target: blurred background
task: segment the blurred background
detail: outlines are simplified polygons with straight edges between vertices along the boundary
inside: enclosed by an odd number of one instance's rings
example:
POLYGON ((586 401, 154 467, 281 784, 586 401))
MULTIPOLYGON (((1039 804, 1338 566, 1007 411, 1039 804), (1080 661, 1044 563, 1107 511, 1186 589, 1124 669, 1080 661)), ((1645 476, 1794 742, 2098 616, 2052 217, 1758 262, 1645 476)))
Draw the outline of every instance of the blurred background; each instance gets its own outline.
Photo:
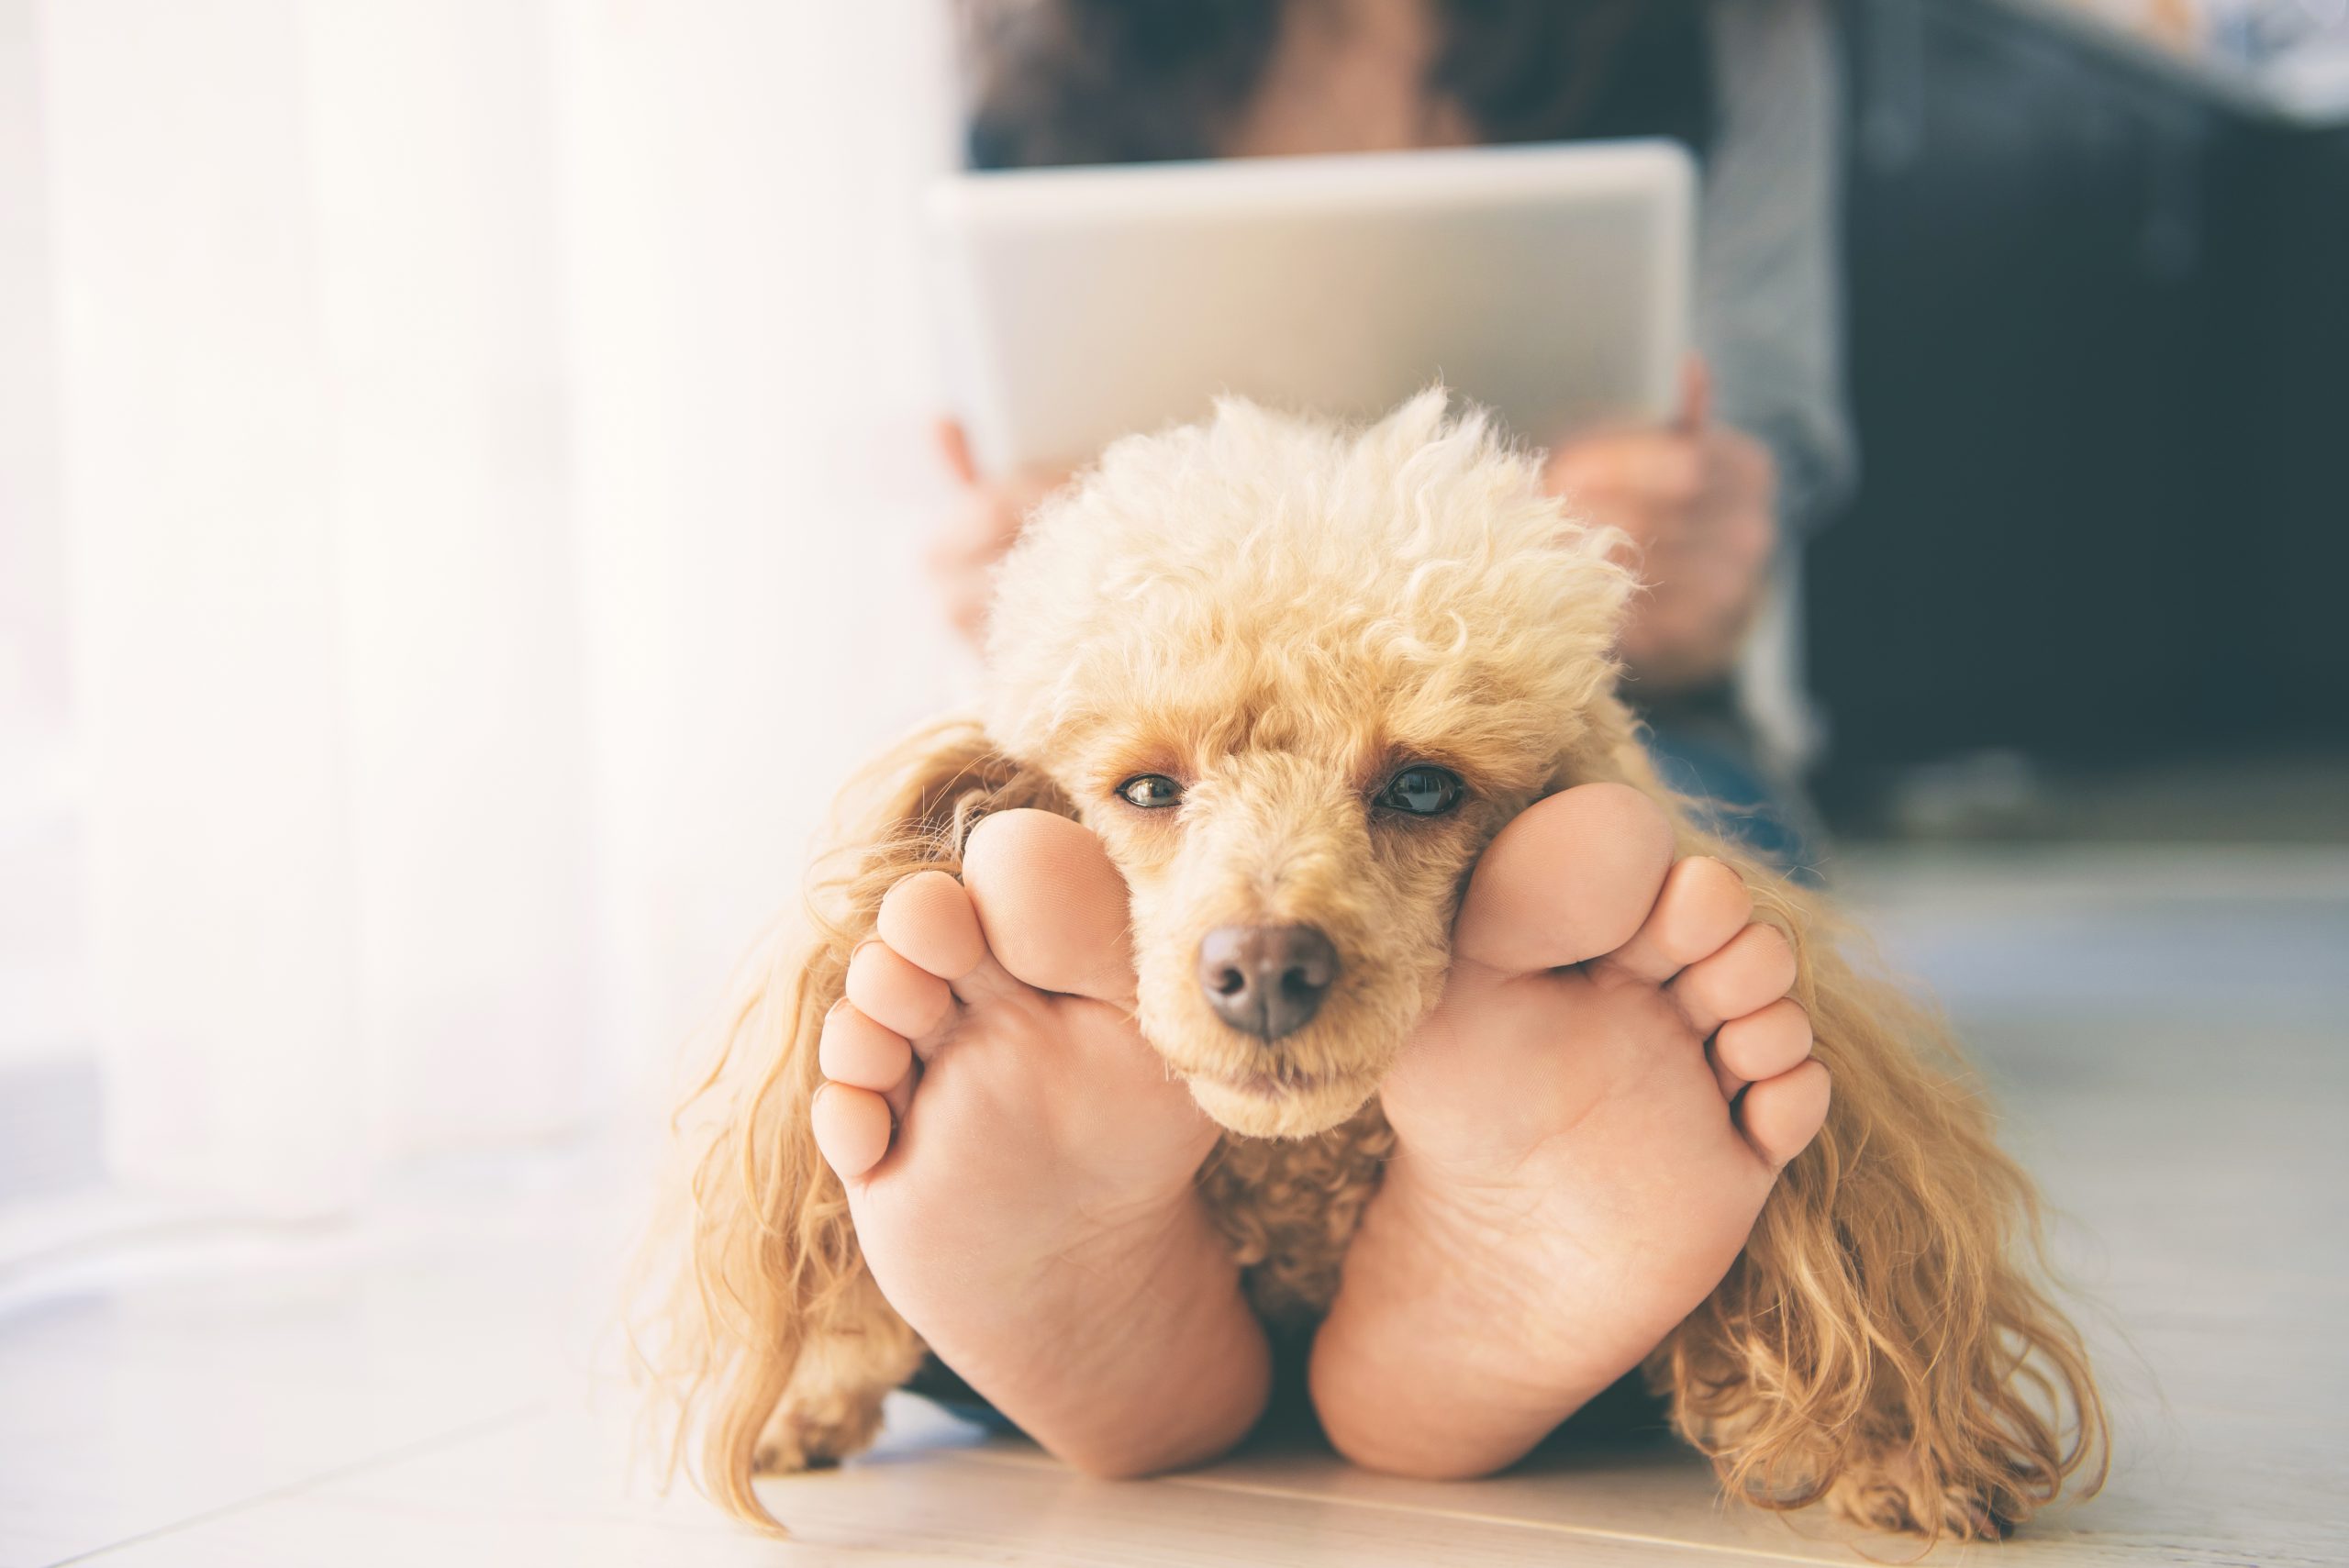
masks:
MULTIPOLYGON (((923 556, 959 491, 931 437, 941 406, 918 196, 967 152, 955 20, 944 0, 0 0, 0 1306, 24 1307, 160 1238, 343 1235, 425 1183, 458 1211, 563 1184, 655 1118, 678 1051, 761 923, 793 901, 810 835, 851 765, 965 689, 969 659, 923 579, 923 556)), ((1772 676, 1831 835, 1822 864, 1961 1013, 2067 1199, 2221 1262, 2120 1274, 2143 1302, 2179 1303, 2226 1271, 2246 1212, 2340 1260, 2337 1181, 2339 944, 2349 929, 2349 506, 2340 476, 2349 392, 2349 0, 1846 0, 1827 6, 1833 248, 1856 480, 1808 534, 1772 676), (2197 1086, 2209 1040, 2240 1051, 2232 1155, 2266 1173, 2210 1214, 2138 1130, 2230 1114, 2197 1086)), ((436 1296, 364 1276, 384 1418, 349 1453, 453 1426, 502 1373, 475 1330, 502 1298, 518 1347, 547 1278, 531 1250, 568 1220, 529 1201, 436 1296), (429 1419, 400 1413, 462 1371, 469 1382, 429 1419), (399 1351, 409 1313, 453 1335, 399 1351)), ((239 1400, 343 1375, 349 1331, 326 1300, 268 1319, 310 1362, 21 1312, 0 1370, 219 1361, 239 1400)), ((59 1554, 220 1501, 139 1491, 53 1534, 59 1554)), ((254 1492, 339 1451, 292 1416, 234 1484, 254 1492)), ((2299 1368, 2234 1368, 2211 1409, 2311 1386, 2299 1368)), ((1 1472, 60 1452, 49 1429, 0 1422, 1 1472)), ((90 1450, 119 1459, 147 1421, 127 1403, 90 1450)))
POLYGON ((2349 646, 2336 598, 2349 563, 2349 512, 2335 457, 2349 406, 2340 372, 2349 352, 2349 22, 2337 4, 1861 4, 1842 10, 1850 80, 1845 235, 1851 385, 1865 483, 1809 557, 1810 682, 1834 727, 1821 784, 1848 824, 2056 835, 2275 837, 2342 832, 2349 791, 2337 762, 2349 737, 2349 646))
MULTIPOLYGON (((330 1209, 362 1196, 387 1161, 590 1128, 674 1048, 760 919, 788 898, 807 837, 847 762, 952 696, 959 660, 915 568, 950 486, 927 441, 939 403, 916 198, 962 155, 951 16, 936 5, 651 5, 486 0, 426 5, 0 0, 0 1200, 111 1182, 267 1209, 330 1209)), ((1815 782, 1843 835, 2340 837, 2349 740, 2349 508, 2336 475, 2349 399, 2349 24, 2337 2, 1865 0, 1837 8, 1849 387, 1863 480, 1804 555, 1802 665, 1820 728, 1815 782)))
POLYGON ((621 1105, 640 1069, 672 1053, 759 926, 794 895, 803 846, 849 764, 948 701, 950 637, 921 595, 915 562, 947 491, 928 448, 934 392, 914 201, 959 146, 945 15, 928 6, 146 3, 0 5, 0 733, 7 866, 0 888, 0 1194, 107 1181, 267 1211, 328 1211, 362 1197, 386 1164, 472 1146, 569 1136, 621 1105))
MULTIPOLYGON (((453 1150, 573 1136, 641 1096, 763 917, 789 899, 810 829, 851 761, 953 696, 962 657, 919 582, 918 557, 952 495, 927 430, 940 406, 918 194, 964 150, 952 16, 942 5, 357 4, 0 0, 0 1203, 108 1184, 265 1212, 327 1212, 362 1199, 386 1166, 453 1150)), ((2338 0, 1862 0, 1833 8, 1846 363, 1860 483, 1809 541, 1796 642, 1814 717, 1813 779, 1843 842, 1891 836, 2338 839, 2349 789, 2349 645, 2338 605, 2349 549, 2337 454, 2349 404, 2349 23, 2338 0)))

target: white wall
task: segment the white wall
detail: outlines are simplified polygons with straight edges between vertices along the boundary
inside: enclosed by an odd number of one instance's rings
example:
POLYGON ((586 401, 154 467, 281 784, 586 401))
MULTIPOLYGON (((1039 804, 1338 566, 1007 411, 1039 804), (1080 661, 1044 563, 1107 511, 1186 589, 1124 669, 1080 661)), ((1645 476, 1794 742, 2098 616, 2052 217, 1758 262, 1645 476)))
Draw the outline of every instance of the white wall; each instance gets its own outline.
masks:
POLYGON ((71 704, 65 537, 60 510, 54 374, 54 313, 34 0, 0 0, 0 1072, 87 1046, 87 1004, 79 972, 81 842, 65 746, 71 704))
POLYGON ((0 228, 0 282, 46 272, 56 286, 0 306, 48 373, 0 367, 0 398, 35 406, 0 471, 34 471, 54 450, 57 524, 4 545, 3 566, 49 549, 50 641, 71 648, 72 801, 88 840, 88 948, 116 1173, 131 1183, 299 1210, 351 1201, 386 1163, 433 1149, 562 1132, 616 1107, 709 1001, 733 953, 795 886, 803 847, 837 779, 863 753, 945 699, 948 646, 912 570, 920 533, 944 497, 922 440, 934 394, 919 286, 918 192, 953 147, 942 8, 922 0, 658 5, 616 0, 0 0, 0 90, 29 75, 38 113, 0 106, 0 190, 39 189, 38 239, 0 228))

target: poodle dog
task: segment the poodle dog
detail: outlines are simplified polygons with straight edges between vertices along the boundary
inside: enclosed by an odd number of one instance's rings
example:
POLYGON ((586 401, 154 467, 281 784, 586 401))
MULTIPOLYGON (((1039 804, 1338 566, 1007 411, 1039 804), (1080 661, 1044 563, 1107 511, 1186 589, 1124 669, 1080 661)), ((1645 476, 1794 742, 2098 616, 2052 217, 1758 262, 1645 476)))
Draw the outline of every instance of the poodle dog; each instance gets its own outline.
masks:
POLYGON ((999 578, 983 711, 915 736, 849 786, 837 846, 818 864, 806 922, 780 930, 746 967, 718 1062, 679 1118, 688 1175, 662 1232, 686 1253, 645 1351, 672 1401, 675 1446, 731 1512, 770 1525, 751 1475, 839 1459, 872 1440, 884 1396, 913 1373, 925 1350, 865 1266, 845 1189, 815 1145, 819 1037, 892 887, 919 872, 959 873, 974 827, 1003 812, 1051 812, 1096 832, 1130 890, 1131 1020, 1220 1131, 1196 1180, 1263 1318, 1308 1326, 1324 1311, 1393 1142, 1381 1088, 1445 986, 1463 897, 1482 851, 1529 806, 1585 785, 1638 792, 1668 814, 1677 852, 1727 862, 1793 953, 1792 985, 1832 1085, 1822 1128, 1778 1175, 1727 1273, 1639 1363, 1675 1430, 1711 1459, 1729 1495, 1776 1510, 1821 1502, 1871 1528, 2001 1537, 2077 1480, 2101 1480, 2106 1421, 2079 1338, 2040 1286, 2037 1195, 1995 1142, 1983 1095, 1929 1016, 1851 961, 1852 940, 1820 899, 1740 857, 1659 784, 1617 687, 1613 644, 1632 584, 1611 532, 1578 525, 1541 490, 1538 464, 1435 390, 1366 429, 1343 429, 1228 400, 1206 424, 1124 439, 1034 517, 999 578), (1203 949, 1229 927, 1234 888, 1273 885, 1318 948, 1289 955, 1295 1018, 1243 1028, 1201 976, 1203 949), (1405 828, 1365 827, 1383 789, 1411 791, 1405 828), (1149 807, 1190 775, 1179 814, 1149 807))

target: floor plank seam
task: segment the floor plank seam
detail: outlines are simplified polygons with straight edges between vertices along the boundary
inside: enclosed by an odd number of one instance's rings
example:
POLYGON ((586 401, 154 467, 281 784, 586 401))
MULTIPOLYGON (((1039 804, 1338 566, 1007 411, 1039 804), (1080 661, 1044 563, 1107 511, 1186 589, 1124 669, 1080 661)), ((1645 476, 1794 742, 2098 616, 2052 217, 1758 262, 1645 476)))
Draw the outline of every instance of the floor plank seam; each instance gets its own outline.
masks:
POLYGON ((339 1465, 80 1552, 49 1562, 44 1568, 68 1568, 273 1503, 298 1496, 328 1484, 355 1476, 375 1468, 433 1452, 540 1415, 550 1403, 542 1397, 443 1432, 339 1465))
MULTIPOLYGON (((1510 1527, 1536 1531, 1740 1558, 1809 1565, 1813 1568, 1850 1568, 1851 1558, 1841 1556, 1824 1558, 1747 1545, 1734 1545, 1482 1512, 1471 1509, 1404 1503, 1207 1476, 1174 1474, 1151 1478, 1150 1484, 1183 1486, 1319 1505, 1339 1505, 1384 1512, 1510 1527)), ((1029 1469, 1051 1467, 1052 1462, 1025 1456, 962 1449, 940 1455, 954 1461, 1029 1469)))

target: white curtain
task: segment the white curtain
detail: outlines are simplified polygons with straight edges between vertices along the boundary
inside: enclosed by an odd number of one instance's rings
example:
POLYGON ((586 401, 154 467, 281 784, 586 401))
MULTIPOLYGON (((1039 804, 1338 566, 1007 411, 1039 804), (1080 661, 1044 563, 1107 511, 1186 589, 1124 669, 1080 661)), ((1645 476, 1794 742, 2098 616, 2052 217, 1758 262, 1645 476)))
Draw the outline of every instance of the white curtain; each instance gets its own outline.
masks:
POLYGON ((563 1133, 624 1102, 710 1001, 734 952, 794 891, 807 840, 838 779, 864 751, 943 701, 952 653, 914 573, 921 532, 943 499, 925 443, 937 396, 922 298, 921 185, 952 161, 955 120, 941 0, 1 0, 28 60, 38 111, 0 119, 0 198, 38 200, 45 307, 20 330, 46 359, 55 505, 8 527, 56 534, 70 658, 67 735, 87 851, 86 943, 112 1167, 125 1182, 286 1211, 350 1202, 388 1164, 423 1151, 563 1133))

